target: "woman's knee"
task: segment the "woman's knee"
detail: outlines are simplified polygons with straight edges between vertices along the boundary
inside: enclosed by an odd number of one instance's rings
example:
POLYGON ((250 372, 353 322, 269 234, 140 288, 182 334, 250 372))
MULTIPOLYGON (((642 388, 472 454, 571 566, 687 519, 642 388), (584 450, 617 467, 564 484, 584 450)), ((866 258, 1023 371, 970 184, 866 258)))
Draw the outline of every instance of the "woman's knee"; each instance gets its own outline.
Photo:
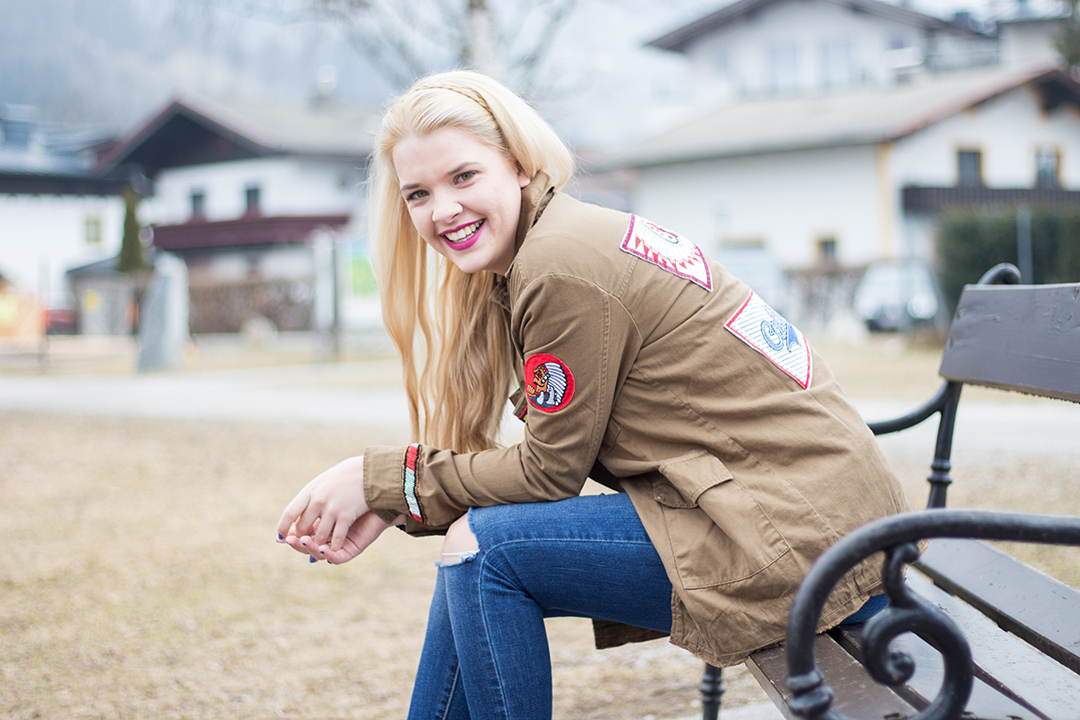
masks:
POLYGON ((469 525, 467 513, 458 519, 448 528, 444 541, 439 560, 440 564, 446 565, 459 563, 472 557, 479 551, 478 542, 469 525))

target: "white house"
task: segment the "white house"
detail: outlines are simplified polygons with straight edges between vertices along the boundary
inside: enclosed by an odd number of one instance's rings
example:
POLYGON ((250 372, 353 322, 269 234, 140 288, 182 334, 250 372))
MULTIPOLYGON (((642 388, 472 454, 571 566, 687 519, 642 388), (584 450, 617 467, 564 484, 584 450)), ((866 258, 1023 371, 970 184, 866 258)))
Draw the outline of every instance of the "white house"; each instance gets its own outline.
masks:
POLYGON ((856 266, 881 258, 930 255, 933 248, 920 212, 933 209, 914 197, 918 188, 1005 188, 1027 190, 1080 187, 1080 85, 1059 69, 1012 73, 985 71, 949 75, 889 88, 871 87, 824 95, 772 98, 727 105, 630 147, 606 161, 605 165, 637 168, 632 197, 635 211, 672 227, 716 251, 727 245, 761 244, 786 268, 808 267, 824 261, 856 266))
POLYGON ((333 282, 345 283, 343 295, 355 301, 340 310, 347 318, 378 312, 370 295, 347 292, 352 285, 364 286, 365 278, 353 278, 352 268, 363 274, 367 269, 365 177, 376 117, 366 109, 341 105, 326 97, 307 104, 227 103, 187 97, 172 101, 121 139, 101 160, 103 173, 126 167, 153 180, 153 192, 140 207, 140 220, 153 226, 153 248, 172 253, 186 260, 193 305, 192 332, 238 331, 248 320, 270 321, 281 329, 309 329, 334 323, 333 282))
MULTIPOLYGON (((33 299, 31 303, 40 309, 69 307, 73 301, 67 296, 64 274, 70 265, 88 263, 117 255, 120 246, 124 208, 119 193, 123 182, 96 173, 95 148, 105 140, 104 134, 92 130, 63 127, 39 121, 35 108, 3 104, 0 108, 0 277, 4 278, 9 293, 33 299)), ((4 327, 12 322, 0 321, 0 335, 4 334, 4 327)))
POLYGON ((956 21, 949 21, 877 0, 739 0, 649 42, 648 46, 683 54, 690 60, 699 102, 830 91, 863 85, 889 85, 912 74, 999 64, 999 42, 991 25, 973 21, 965 14, 956 21))
MULTIPOLYGON (((684 120, 627 147, 598 164, 597 169, 631 169, 631 209, 691 238, 722 260, 760 278, 762 294, 781 293, 780 274, 813 269, 860 268, 876 260, 902 258, 934 259, 935 214, 944 206, 997 201, 1080 203, 1080 168, 1080 85, 1068 73, 1051 66, 986 65, 987 42, 1001 37, 978 23, 955 25, 870 0, 742 0, 699 22, 692 42, 688 26, 683 34, 686 50, 706 58, 726 48, 729 77, 739 77, 739 92, 720 97, 684 120), (906 32, 921 54, 904 75, 875 75, 874 70, 890 66, 893 38, 906 32), (963 70, 930 70, 928 48, 940 54, 943 36, 974 49, 968 61, 950 60, 949 67, 968 65, 963 70), (827 82, 832 38, 844 36, 847 84, 827 82), (793 85, 785 89, 778 83, 778 50, 784 43, 797 48, 793 85)), ((677 30, 663 42, 674 46, 677 30)))

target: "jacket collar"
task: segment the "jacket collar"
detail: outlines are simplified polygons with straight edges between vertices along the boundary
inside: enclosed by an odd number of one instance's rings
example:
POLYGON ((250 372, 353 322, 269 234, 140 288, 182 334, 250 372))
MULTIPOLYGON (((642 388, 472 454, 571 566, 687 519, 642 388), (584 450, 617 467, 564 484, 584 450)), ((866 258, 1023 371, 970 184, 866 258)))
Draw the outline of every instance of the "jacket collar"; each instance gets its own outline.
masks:
POLYGON ((536 223, 554 196, 555 190, 546 172, 540 170, 522 190, 522 198, 519 219, 515 237, 515 257, 510 266, 505 277, 499 277, 496 281, 491 299, 509 310, 508 279, 513 270, 517 255, 529 231, 536 223))
MULTIPOLYGON (((555 190, 547 173, 540 170, 522 190, 522 201, 515 241, 515 259, 528 232, 538 220, 554 195, 555 190)), ((508 275, 512 271, 514 263, 512 260, 508 275)))

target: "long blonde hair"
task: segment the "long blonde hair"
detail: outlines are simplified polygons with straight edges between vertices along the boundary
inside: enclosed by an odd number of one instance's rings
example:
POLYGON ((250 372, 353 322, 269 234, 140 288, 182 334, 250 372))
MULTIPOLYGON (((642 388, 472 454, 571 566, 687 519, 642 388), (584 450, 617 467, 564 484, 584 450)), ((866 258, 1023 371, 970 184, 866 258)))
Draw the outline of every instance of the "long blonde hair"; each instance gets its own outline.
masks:
POLYGON ((436 253, 431 253, 410 220, 392 160, 392 150, 398 141, 411 135, 423 136, 443 127, 456 127, 506 154, 531 179, 544 172, 554 187, 562 187, 573 171, 573 158, 554 132, 527 103, 498 82, 475 72, 457 71, 422 78, 393 103, 383 119, 373 153, 371 230, 385 327, 401 356, 414 440, 462 453, 494 447, 513 372, 512 345, 503 308, 491 300, 498 277, 487 271, 466 274, 436 253), (427 274, 434 268, 434 282, 427 274))

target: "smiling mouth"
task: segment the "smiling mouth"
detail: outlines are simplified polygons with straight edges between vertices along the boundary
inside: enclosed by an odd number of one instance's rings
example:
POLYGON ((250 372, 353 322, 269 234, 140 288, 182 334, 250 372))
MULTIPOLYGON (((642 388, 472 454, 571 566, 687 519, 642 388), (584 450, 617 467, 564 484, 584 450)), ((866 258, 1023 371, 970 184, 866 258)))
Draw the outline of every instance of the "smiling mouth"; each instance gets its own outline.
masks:
POLYGON ((461 244, 473 238, 483 224, 484 220, 480 220, 454 230, 443 234, 444 239, 449 243, 455 245, 461 244))

